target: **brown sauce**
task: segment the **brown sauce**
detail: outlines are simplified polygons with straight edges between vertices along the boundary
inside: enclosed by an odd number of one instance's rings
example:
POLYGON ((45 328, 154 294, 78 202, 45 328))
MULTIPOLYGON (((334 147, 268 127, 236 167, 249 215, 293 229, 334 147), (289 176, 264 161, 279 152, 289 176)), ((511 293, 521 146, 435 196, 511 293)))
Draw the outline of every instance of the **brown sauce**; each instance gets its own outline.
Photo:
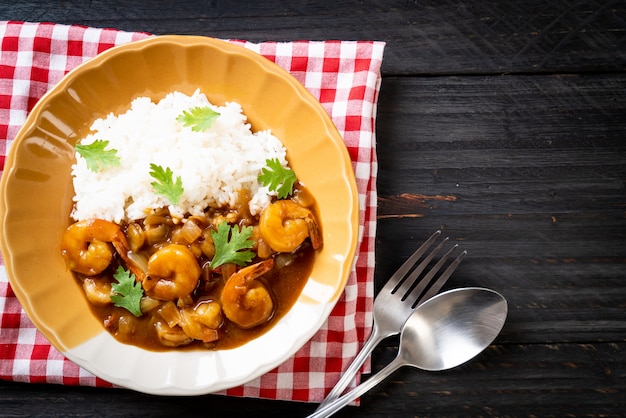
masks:
MULTIPOLYGON (((203 232, 197 232, 194 239, 184 243, 194 254, 201 270, 201 274, 195 289, 185 297, 172 300, 159 300, 153 297, 143 298, 148 300, 146 307, 142 306, 142 315, 138 318, 124 308, 114 306, 110 301, 103 303, 88 303, 92 312, 108 332, 119 341, 153 351, 208 349, 213 350, 232 349, 260 336, 277 323, 292 307, 299 297, 311 272, 316 252, 309 237, 292 253, 278 253, 271 250, 259 232, 259 217, 250 215, 247 209, 248 195, 244 193, 240 196, 239 203, 230 209, 208 209, 204 217, 196 217, 192 220, 203 232), (222 303, 222 290, 229 277, 240 268, 231 263, 212 269, 211 231, 224 221, 240 227, 252 227, 254 246, 252 250, 256 255, 249 265, 272 258, 273 268, 255 280, 262 283, 270 294, 273 306, 270 317, 262 323, 251 328, 244 328, 230 321, 223 310, 219 319, 219 326, 211 325, 209 333, 220 337, 205 340, 190 338, 180 329, 182 325, 164 326, 173 317, 162 313, 168 308, 176 314, 186 309, 197 309, 200 304, 222 303), (163 337, 163 328, 174 337, 163 337)), ((171 218, 167 210, 160 210, 144 219, 119 226, 128 241, 130 252, 145 262, 161 248, 173 244, 180 245, 186 236, 182 224, 171 218)), ((115 283, 114 274, 119 266, 128 267, 118 253, 106 270, 96 276, 91 276, 87 279, 108 285, 115 283)), ((299 205, 310 208, 315 217, 319 219, 317 208, 314 200, 303 187, 299 186, 294 196, 299 205)), ((79 285, 83 286, 86 277, 76 272, 75 276, 79 285)))
MULTIPOLYGON (((315 256, 315 252, 308 244, 299 250, 296 261, 289 265, 274 269, 263 276, 262 280, 270 287, 275 304, 275 309, 270 321, 250 329, 243 329, 225 319, 220 330, 220 339, 210 343, 204 343, 197 341, 187 345, 174 348, 177 350, 187 350, 208 349, 217 350, 234 348, 258 337, 266 332, 288 312, 299 297, 310 274, 315 256)), ((117 340, 123 343, 133 345, 152 351, 168 351, 174 349, 161 344, 158 338, 153 323, 153 315, 145 314, 138 318, 135 317, 126 310, 112 305, 101 305, 89 304, 92 312, 105 327, 110 323, 116 323, 122 315, 126 320, 134 322, 133 333, 123 333, 115 331, 115 326, 108 330, 117 340)), ((220 286, 216 286, 213 292, 204 296, 219 298, 220 286)))

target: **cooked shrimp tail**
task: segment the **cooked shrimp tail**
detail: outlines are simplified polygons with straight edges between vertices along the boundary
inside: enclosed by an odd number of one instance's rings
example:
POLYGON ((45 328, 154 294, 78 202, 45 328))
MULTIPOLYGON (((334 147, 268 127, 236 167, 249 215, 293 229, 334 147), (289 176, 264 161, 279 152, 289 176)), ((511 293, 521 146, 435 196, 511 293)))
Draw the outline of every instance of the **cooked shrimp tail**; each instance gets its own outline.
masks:
POLYGON ((178 244, 171 244, 161 248, 154 253, 148 261, 148 273, 143 282, 143 287, 147 295, 156 299, 169 301, 189 296, 195 289, 198 283, 201 271, 194 254, 185 246, 178 244))
POLYGON ((318 250, 322 245, 322 236, 320 228, 311 210, 291 200, 278 200, 265 208, 260 216, 259 225, 260 233, 266 243, 276 252, 291 252, 297 249, 304 241, 309 236, 313 248, 318 250))
POLYGON ((226 282, 221 295, 222 308, 225 315, 228 319, 243 328, 251 328, 265 322, 271 318, 274 309, 274 305, 270 294, 266 287, 257 279, 266 273, 272 270, 274 263, 273 259, 268 259, 241 269, 230 276, 226 282))
POLYGON ((92 276, 101 273, 111 264, 114 254, 111 243, 121 255, 125 256, 128 250, 128 243, 118 224, 99 219, 89 219, 76 222, 68 227, 64 232, 61 243, 61 253, 70 269, 74 271, 88 276, 92 276))
POLYGON ((184 332, 189 336, 197 340, 200 340, 206 343, 215 341, 219 339, 218 329, 222 323, 222 313, 220 304, 215 301, 205 301, 197 304, 194 308, 188 307, 181 309, 181 325, 184 332))

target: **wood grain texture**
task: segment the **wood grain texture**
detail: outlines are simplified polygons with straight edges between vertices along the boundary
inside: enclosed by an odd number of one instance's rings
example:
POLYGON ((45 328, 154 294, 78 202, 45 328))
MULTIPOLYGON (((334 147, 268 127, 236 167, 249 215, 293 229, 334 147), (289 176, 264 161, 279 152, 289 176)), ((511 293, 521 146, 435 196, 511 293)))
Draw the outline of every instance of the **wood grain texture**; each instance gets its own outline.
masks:
POLYGON ((450 286, 483 285, 500 290, 511 302, 510 317, 502 336, 506 341, 527 342, 552 342, 623 341, 626 336, 624 272, 625 253, 624 249, 626 201, 624 197, 624 180, 626 176, 626 144, 623 140, 623 110, 626 106, 626 79, 621 75, 566 75, 518 76, 509 75, 498 77, 417 77, 387 78, 381 93, 378 123, 379 173, 378 275, 388 278, 399 264, 394 255, 400 253, 405 257, 433 230, 442 229, 470 253, 450 282, 450 286))
POLYGON ((383 40, 388 43, 383 68, 384 74, 467 74, 612 71, 623 71, 626 67, 626 50, 624 46, 626 5, 623 1, 545 1, 537 0, 518 2, 503 0, 488 2, 437 0, 415 1, 398 0, 313 2, 272 0, 264 1, 134 1, 108 0, 48 2, 44 8, 38 1, 16 1, 1 0, 0 17, 6 19, 75 23, 98 27, 112 27, 133 31, 144 31, 155 34, 188 34, 259 41, 288 41, 298 39, 368 39, 383 40))
MULTIPOLYGON (((363 407, 343 410, 337 417, 492 416, 570 416, 615 417, 626 414, 626 104, 626 1, 434 1, 340 1, 328 2, 240 1, 61 1, 48 3, 0 0, 0 19, 50 21, 164 34, 191 34, 256 41, 310 39, 371 39, 387 41, 377 121, 378 197, 376 288, 380 289, 388 277, 419 244, 438 228, 469 254, 445 287, 484 286, 503 292, 509 303, 509 318, 497 342, 470 364, 442 373, 428 373, 404 368, 363 398, 363 407)), ((0 416, 100 416, 104 410, 107 416, 240 416, 251 410, 258 416, 299 417, 310 413, 316 405, 208 395, 190 398, 160 398, 127 391, 0 382, 0 416)), ((394 356, 396 339, 390 339, 373 353, 373 369, 378 370, 394 356)))
MULTIPOLYGON (((341 418, 354 417, 481 416, 588 416, 619 417, 626 406, 623 396, 623 381, 626 377, 626 371, 623 360, 626 348, 624 343, 605 344, 569 344, 493 345, 473 362, 446 372, 430 373, 408 368, 401 369, 374 391, 364 397, 360 408, 349 407, 334 416, 341 418)), ((156 416, 238 416, 254 411, 255 416, 280 417, 304 417, 315 409, 315 405, 241 398, 235 400, 216 395, 193 397, 155 397, 117 389, 101 390, 83 387, 74 388, 46 385, 12 384, 0 381, 0 404, 4 416, 23 416, 35 413, 40 416, 102 416, 103 412, 109 417, 156 416)), ((392 348, 382 348, 374 352, 381 364, 390 361, 396 353, 392 348)))

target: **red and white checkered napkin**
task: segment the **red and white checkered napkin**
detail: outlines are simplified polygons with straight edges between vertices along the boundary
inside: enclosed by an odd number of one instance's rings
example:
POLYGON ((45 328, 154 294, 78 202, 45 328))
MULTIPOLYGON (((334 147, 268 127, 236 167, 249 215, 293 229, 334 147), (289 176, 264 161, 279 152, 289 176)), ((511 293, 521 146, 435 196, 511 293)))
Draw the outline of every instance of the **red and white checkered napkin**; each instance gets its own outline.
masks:
MULTIPOLYGON (((266 42, 258 44, 242 41, 232 41, 261 54, 289 71, 318 99, 329 114, 345 141, 356 173, 360 205, 360 227, 357 262, 350 275, 346 289, 326 324, 302 349, 280 366, 259 378, 244 385, 224 391, 228 395, 317 402, 330 390, 371 331, 377 193, 376 188, 377 165, 375 143, 375 119, 384 43, 367 41, 330 41, 266 42)), ((6 153, 27 115, 39 98, 70 70, 82 62, 111 47, 150 36, 149 34, 46 23, 0 22, 0 171, 4 168, 6 153)), ((42 382, 72 385, 111 386, 63 357, 36 329, 25 314, 10 287, 4 266, 0 262, 0 378, 24 382, 42 382)))

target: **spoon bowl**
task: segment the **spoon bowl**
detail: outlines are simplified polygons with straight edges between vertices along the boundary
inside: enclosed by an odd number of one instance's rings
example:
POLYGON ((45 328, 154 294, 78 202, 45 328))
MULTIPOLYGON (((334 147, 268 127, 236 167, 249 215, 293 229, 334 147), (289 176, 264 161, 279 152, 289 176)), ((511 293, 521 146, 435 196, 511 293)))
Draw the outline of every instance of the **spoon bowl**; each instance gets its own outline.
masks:
POLYGON ((403 327, 400 350, 407 365, 429 371, 440 371, 452 368, 464 363, 482 352, 495 338, 503 327, 507 313, 507 302, 498 292, 480 288, 462 288, 446 292, 434 297, 422 305, 407 321, 403 327))
POLYGON ((508 308, 505 298, 494 290, 470 287, 451 290, 435 296, 418 307, 404 324, 401 334, 399 351, 395 359, 376 374, 351 391, 314 412, 309 418, 326 417, 331 415, 378 384, 400 367, 410 366, 429 371, 441 371, 456 367, 472 359, 490 345, 500 332, 506 320, 508 308))

